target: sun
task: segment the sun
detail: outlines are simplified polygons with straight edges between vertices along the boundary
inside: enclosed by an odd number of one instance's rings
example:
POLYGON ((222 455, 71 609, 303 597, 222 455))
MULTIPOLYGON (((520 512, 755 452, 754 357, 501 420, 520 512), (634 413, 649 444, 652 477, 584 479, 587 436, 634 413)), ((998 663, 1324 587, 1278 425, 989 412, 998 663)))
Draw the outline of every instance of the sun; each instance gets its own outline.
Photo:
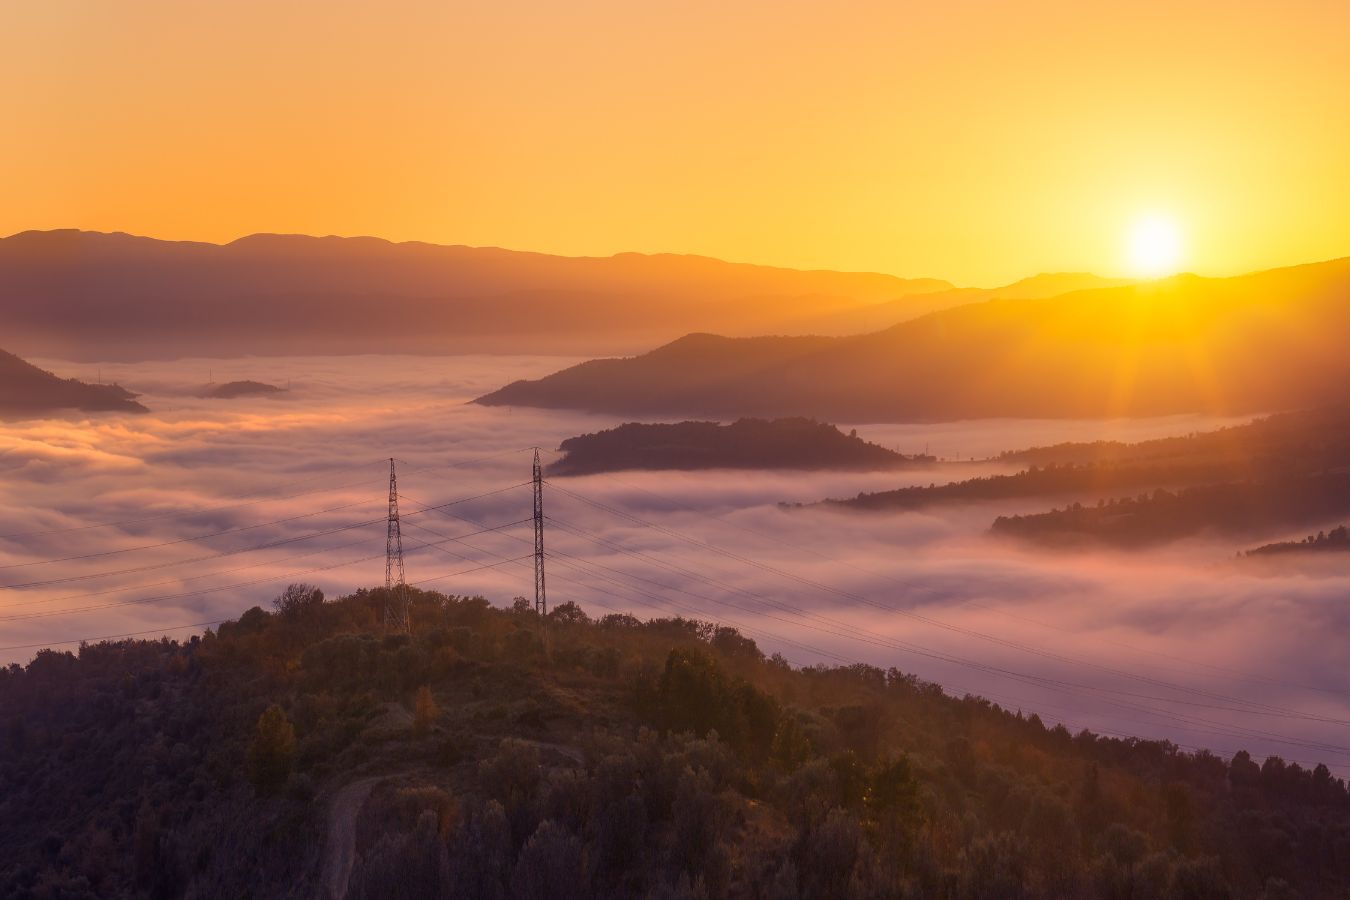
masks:
POLYGON ((1182 235, 1175 221, 1166 215, 1153 214, 1137 218, 1130 227, 1127 239, 1127 250, 1130 269, 1138 278, 1158 278, 1173 274, 1179 269, 1182 253, 1182 235))

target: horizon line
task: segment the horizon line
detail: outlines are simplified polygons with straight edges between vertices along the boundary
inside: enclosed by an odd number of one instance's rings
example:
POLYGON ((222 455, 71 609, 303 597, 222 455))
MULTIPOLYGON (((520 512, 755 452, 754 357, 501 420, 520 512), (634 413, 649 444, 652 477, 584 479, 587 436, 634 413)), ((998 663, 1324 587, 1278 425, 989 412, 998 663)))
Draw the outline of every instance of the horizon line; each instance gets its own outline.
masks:
POLYGON ((1326 258, 1215 275, 1183 270, 1155 278, 1144 278, 1126 275, 1107 275, 1087 270, 1045 270, 992 286, 966 285, 938 276, 907 276, 873 269, 809 268, 729 259, 694 252, 623 250, 608 254, 568 254, 487 244, 445 243, 420 239, 397 240, 372 234, 316 234, 281 231, 255 231, 221 242, 204 240, 160 237, 119 230, 109 231, 75 227, 23 229, 0 237, 0 242, 30 234, 52 234, 67 233, 125 237, 162 243, 189 244, 223 248, 254 238, 304 238, 312 240, 375 241, 392 246, 418 246, 451 249, 480 250, 572 260, 610 260, 625 256, 670 257, 710 261, 733 266, 743 266, 796 273, 877 276, 908 282, 938 282, 949 286, 941 290, 998 290, 1037 278, 1059 276, 1082 276, 1140 284, 1182 277, 1217 279, 1235 278, 1267 272, 1311 266, 1350 259, 1350 254, 1326 258))

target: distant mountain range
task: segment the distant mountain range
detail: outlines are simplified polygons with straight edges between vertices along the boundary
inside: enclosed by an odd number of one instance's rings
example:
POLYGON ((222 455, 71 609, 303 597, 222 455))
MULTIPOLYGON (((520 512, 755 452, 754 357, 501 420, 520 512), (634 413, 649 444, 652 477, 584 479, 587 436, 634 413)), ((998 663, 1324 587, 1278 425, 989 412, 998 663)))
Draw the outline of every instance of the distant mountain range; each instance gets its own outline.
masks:
MULTIPOLYGON (((1041 299, 1078 291, 1124 286, 1133 283, 1126 279, 1110 279, 1087 273, 1046 273, 1026 278, 1006 286, 994 288, 953 288, 923 295, 923 306, 928 306, 927 312, 996 299, 1012 300, 1041 299)), ((790 333, 842 336, 873 332, 915 318, 919 305, 911 296, 894 301, 855 307, 822 315, 801 317, 790 333)))
POLYGON ((1306 406, 1338 399, 1350 374, 1350 260, 1346 259, 1221 279, 1185 275, 1154 282, 1070 292, 1050 298, 989 300, 932 313, 878 332, 850 337, 728 337, 695 333, 635 358, 593 360, 535 381, 519 381, 478 400, 486 404, 583 409, 625 416, 675 415, 714 418, 805 416, 844 422, 913 421, 1005 416, 1054 417, 1136 416, 1196 412, 1239 414, 1306 406))
POLYGON ((1108 283, 1087 275, 1043 275, 994 290, 959 288, 939 279, 904 279, 882 274, 799 270, 733 263, 698 256, 625 254, 576 258, 490 248, 390 242, 380 239, 258 234, 223 245, 164 241, 128 235, 65 230, 24 232, 0 240, 0 324, 8 340, 34 354, 79 359, 391 352, 452 353, 476 351, 576 354, 627 352, 696 330, 729 334, 855 334, 989 296, 1039 296, 1108 283))
POLYGON ((147 412, 146 408, 134 400, 136 395, 116 385, 92 385, 73 379, 64 379, 29 363, 10 353, 0 350, 0 416, 31 416, 69 409, 91 412, 113 411, 124 412, 147 412))
POLYGON ((953 288, 938 279, 903 279, 881 274, 805 271, 730 263, 697 256, 622 254, 605 258, 572 258, 488 248, 391 242, 375 239, 256 234, 225 245, 163 241, 123 234, 54 231, 21 233, 0 240, 0 322, 7 336, 37 354, 67 358, 253 354, 506 351, 510 352, 593 353, 644 346, 694 329, 751 334, 789 329, 801 321, 885 302, 893 315, 917 315, 959 301, 923 299, 953 288))

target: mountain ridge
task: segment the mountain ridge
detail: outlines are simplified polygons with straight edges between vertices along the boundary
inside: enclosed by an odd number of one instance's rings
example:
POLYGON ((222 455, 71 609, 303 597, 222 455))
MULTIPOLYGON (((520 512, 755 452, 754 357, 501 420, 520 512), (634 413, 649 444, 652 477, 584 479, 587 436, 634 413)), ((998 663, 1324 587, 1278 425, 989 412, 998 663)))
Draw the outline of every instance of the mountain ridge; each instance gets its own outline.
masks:
POLYGON ((0 319, 11 339, 43 357, 131 360, 199 355, 286 355, 297 352, 335 353, 403 352, 421 354, 492 352, 597 355, 628 352, 697 330, 745 336, 764 334, 855 334, 997 294, 1039 295, 1067 284, 1110 282, 1084 273, 1042 273, 1001 288, 965 288, 937 278, 904 278, 884 273, 805 269, 727 261, 696 254, 620 252, 609 256, 560 256, 541 252, 356 236, 256 233, 223 243, 163 240, 126 233, 62 229, 23 231, 0 239, 0 319))
POLYGON ((1336 384, 1350 372, 1338 339, 1350 329, 1350 258, 1216 279, 1192 275, 1033 299, 995 299, 932 312, 869 334, 815 339, 689 335, 635 357, 592 361, 531 382, 517 382, 478 399, 484 404, 573 408, 629 416, 675 415, 718 418, 804 416, 844 422, 918 421, 1007 416, 1046 417, 1140 416, 1187 412, 1246 414, 1310 405, 1333 398, 1336 384))
POLYGON ((276 355, 296 352, 369 353, 373 341, 381 352, 613 352, 696 330, 746 331, 791 329, 798 318, 911 298, 915 315, 932 307, 923 297, 953 288, 940 279, 906 279, 884 274, 792 269, 730 262, 694 255, 621 253, 608 257, 565 257, 527 251, 327 236, 256 234, 224 244, 161 241, 127 234, 62 230, 22 232, 0 240, 0 319, 9 334, 39 355, 75 358, 106 356, 110 346, 126 358, 219 354, 276 355), (155 335, 145 333, 146 321, 155 323, 155 335))

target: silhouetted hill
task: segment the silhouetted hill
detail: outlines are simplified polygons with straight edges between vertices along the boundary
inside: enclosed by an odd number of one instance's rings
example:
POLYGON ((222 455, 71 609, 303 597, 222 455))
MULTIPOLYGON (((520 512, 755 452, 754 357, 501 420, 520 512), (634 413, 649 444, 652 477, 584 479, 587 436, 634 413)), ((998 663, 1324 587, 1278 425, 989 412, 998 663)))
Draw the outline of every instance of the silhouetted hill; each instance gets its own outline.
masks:
POLYGON ((1233 466, 1278 468, 1292 465, 1325 466, 1350 463, 1350 404, 1339 402, 1313 408, 1285 412, 1257 418, 1250 422, 1207 431, 1130 443, 1115 441, 1072 442, 1005 452, 999 455, 999 461, 1037 464, 1094 463, 1213 463, 1233 466))
MULTIPOLYGON (((1042 273, 1005 286, 993 288, 954 288, 925 295, 923 299, 931 312, 967 304, 998 299, 1044 299, 1072 292, 1121 286, 1133 283, 1126 279, 1111 279, 1087 273, 1042 273)), ((915 306, 911 300, 903 299, 819 315, 803 317, 793 332, 840 336, 874 332, 916 318, 915 306)))
POLYGON ((1220 280, 1181 276, 1162 281, 1072 293, 1040 300, 996 300, 939 311, 876 333, 844 338, 731 338, 694 334, 638 357, 592 361, 535 381, 516 382, 480 399, 487 404, 575 408, 628 416, 682 415, 719 418, 805 416, 844 422, 946 420, 969 417, 1141 416, 1188 412, 1253 413, 1318 404, 1337 398, 1350 374, 1350 354, 1344 353, 1344 336, 1350 333, 1350 258, 1220 280))
POLYGON ((840 508, 877 511, 917 509, 939 504, 973 503, 1022 498, 1084 495, 1105 496, 1112 492, 1170 485, 1183 485, 1220 480, 1232 476, 1233 472, 1207 465, 1121 465, 1109 464, 1053 464, 1043 467, 1034 466, 1016 474, 983 476, 939 485, 911 486, 876 492, 861 492, 854 498, 825 500, 825 504, 840 508))
POLYGON ((880 469, 934 461, 930 458, 909 457, 857 437, 856 432, 846 435, 833 425, 802 418, 772 420, 742 419, 727 425, 711 422, 684 422, 676 424, 650 424, 628 423, 609 430, 566 439, 559 448, 567 454, 548 468, 553 475, 573 475, 630 469, 690 469, 723 468, 775 469, 880 469))
POLYGON ((1303 555, 1329 552, 1336 553, 1350 551, 1350 532, 1344 524, 1327 531, 1321 532, 1315 535, 1309 535, 1302 540, 1272 543, 1247 551, 1244 555, 1250 558, 1303 555))
POLYGON ((162 241, 122 234, 54 231, 21 233, 0 240, 0 318, 6 334, 43 354, 65 358, 256 354, 491 351, 596 353, 651 344, 694 329, 753 334, 787 330, 799 318, 912 298, 911 316, 937 308, 923 298, 952 286, 936 279, 902 279, 880 274, 807 271, 730 263, 698 256, 622 254, 604 258, 572 258, 488 248, 391 242, 375 239, 256 234, 225 245, 162 241))
POLYGON ((1318 526, 1350 512, 1350 405, 1338 405, 1273 415, 1246 424, 1182 436, 1133 443, 1113 442, 1070 443, 1005 453, 999 459, 1032 463, 1017 474, 985 476, 941 485, 913 486, 824 502, 839 508, 875 511, 907 510, 945 503, 973 503, 1032 498, 1069 500, 1062 508, 997 517, 992 527, 995 533, 1061 546, 1089 544, 1123 547, 1145 546, 1203 534, 1227 536, 1285 534, 1290 526, 1318 526))
POLYGON ((16 416, 37 415, 63 410, 76 410, 88 412, 147 412, 146 408, 133 399, 136 395, 117 385, 92 385, 73 379, 63 379, 31 364, 10 353, 0 350, 0 415, 16 416))
POLYGON ((1150 493, 1102 500, 1096 505, 1075 504, 1041 513, 998 517, 993 524, 994 533, 1051 544, 1099 543, 1125 547, 1155 544, 1201 534, 1229 536, 1270 534, 1303 524, 1330 521, 1350 514, 1350 475, 1343 471, 1215 484, 1198 485, 1175 491, 1158 489, 1150 493))
POLYGON ((243 380, 208 386, 202 393, 203 397, 213 399, 233 399, 246 396, 273 395, 285 393, 285 389, 270 384, 249 380, 243 380))
POLYGON ((912 486, 892 490, 860 493, 854 498, 825 501, 839 507, 872 510, 913 509, 940 503, 975 502, 1021 498, 1067 496, 1090 502, 1134 491, 1309 475, 1350 466, 1350 406, 1340 405, 1267 416, 1246 424, 1211 431, 1131 443, 1112 441, 1078 442, 1007 452, 999 455, 999 461, 1029 463, 1029 468, 1014 474, 985 476, 940 485, 912 486))
POLYGON ((480 600, 412 590, 412 634, 386 634, 377 624, 387 591, 365 591, 331 602, 299 585, 284 594, 275 613, 257 608, 188 643, 128 640, 83 645, 76 653, 41 651, 29 665, 0 671, 0 897, 13 898, 177 897, 534 898, 643 897, 1262 898, 1345 896, 1350 884, 1350 799, 1327 767, 1182 750, 1170 742, 1070 732, 974 696, 954 697, 910 674, 860 664, 796 669, 729 627, 683 619, 640 620, 618 613, 593 622, 575 603, 562 604, 542 620, 523 602, 508 612, 480 600))

